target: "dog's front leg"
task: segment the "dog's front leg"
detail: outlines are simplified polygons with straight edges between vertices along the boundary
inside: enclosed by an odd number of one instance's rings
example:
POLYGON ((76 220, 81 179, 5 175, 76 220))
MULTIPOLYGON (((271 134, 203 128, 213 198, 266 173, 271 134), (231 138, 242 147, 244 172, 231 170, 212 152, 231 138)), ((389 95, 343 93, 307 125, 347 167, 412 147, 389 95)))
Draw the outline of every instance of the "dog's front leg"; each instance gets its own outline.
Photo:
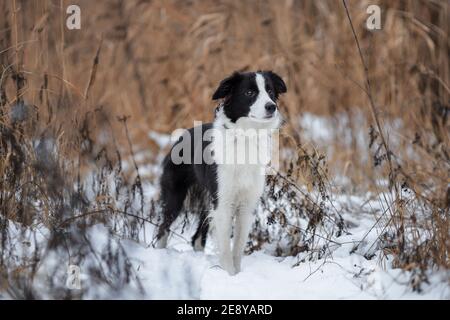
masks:
POLYGON ((232 220, 232 213, 229 207, 220 204, 213 214, 214 231, 217 243, 220 264, 222 268, 226 270, 230 275, 234 275, 236 273, 231 253, 230 243, 232 220))

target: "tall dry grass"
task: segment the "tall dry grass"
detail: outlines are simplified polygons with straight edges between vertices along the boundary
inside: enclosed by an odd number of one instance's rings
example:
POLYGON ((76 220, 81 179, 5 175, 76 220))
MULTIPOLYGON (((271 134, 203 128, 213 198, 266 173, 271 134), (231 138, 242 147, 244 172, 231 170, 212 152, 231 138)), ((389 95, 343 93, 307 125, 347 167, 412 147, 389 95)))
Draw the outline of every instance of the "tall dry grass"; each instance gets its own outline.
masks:
MULTIPOLYGON (((41 191, 42 198, 59 192, 50 188, 78 181, 94 167, 112 167, 130 154, 130 150, 157 150, 157 145, 148 136, 149 130, 169 133, 175 128, 192 126, 194 120, 211 121, 214 107, 210 97, 219 81, 234 70, 273 69, 287 81, 288 93, 282 98, 281 107, 288 122, 283 132, 290 137, 283 142, 300 154, 297 167, 306 159, 306 169, 289 177, 297 184, 315 184, 325 173, 313 169, 314 152, 302 135, 299 120, 304 111, 333 118, 344 115, 352 132, 350 145, 336 134, 332 143, 336 150, 327 160, 331 176, 344 175, 349 179, 353 192, 373 192, 387 209, 380 228, 386 231, 386 252, 395 254, 398 267, 425 270, 431 265, 449 269, 449 234, 450 178, 449 133, 450 87, 449 46, 450 8, 448 1, 348 1, 348 8, 367 69, 366 74, 342 1, 160 1, 49 1, 10 0, 1 2, 0 41, 0 122, 2 133, 0 153, 1 209, 3 217, 23 222, 33 216, 20 199, 29 195, 23 185, 36 184, 44 176, 50 189, 41 191), (58 160, 59 171, 27 157, 40 141, 52 140, 62 158, 58 160), (365 28, 366 9, 369 4, 379 4, 382 9, 382 31, 370 31, 365 28), (79 4, 82 16, 82 30, 65 29, 65 9, 70 4, 79 4), (413 224, 425 228, 430 237, 425 241, 404 238, 404 228, 413 224), (363 126, 368 142, 362 149, 357 143, 361 114, 367 123, 363 126), (401 126, 389 131, 386 123, 400 120, 401 126), (412 201, 402 198, 402 189, 413 193, 412 201), (368 78, 371 84, 370 98, 364 90, 368 78), (388 187, 380 186, 379 181, 387 181, 388 187)), ((133 168, 128 172, 120 172, 121 178, 135 192, 143 179, 155 179, 155 176, 137 176, 133 168)), ((46 221, 56 209, 49 204, 44 211, 46 221)), ((156 160, 151 156, 135 161, 139 165, 156 160)))
MULTIPOLYGON (((303 2, 299 1, 249 1, 240 3, 233 1, 107 1, 96 3, 78 1, 82 11, 82 30, 69 31, 65 27, 65 9, 68 4, 63 1, 45 1, 25 2, 16 0, 19 12, 14 26, 11 1, 3 2, 5 19, 2 34, 5 68, 12 62, 19 63, 28 82, 24 93, 30 103, 39 104, 40 90, 45 84, 45 97, 51 107, 38 109, 43 118, 81 114, 100 105, 110 115, 131 115, 133 136, 148 144, 147 133, 149 126, 158 131, 169 132, 177 127, 192 125, 193 120, 210 121, 214 106, 210 98, 217 83, 226 75, 235 70, 274 69, 286 79, 289 89, 282 105, 289 121, 289 133, 297 138, 297 116, 304 111, 330 115, 360 109, 367 113, 368 100, 356 83, 364 83, 364 73, 342 3, 338 1, 303 2), (97 69, 94 85, 90 88, 89 97, 85 98, 94 59, 99 48, 101 63, 97 69), (78 107, 61 110, 61 99, 73 99, 78 107)), ((414 140, 414 134, 428 124, 425 131, 433 133, 439 141, 446 139, 441 114, 446 112, 449 98, 448 31, 448 3, 444 1, 423 1, 376 2, 383 8, 383 31, 371 32, 365 29, 366 9, 371 1, 349 1, 349 6, 368 66, 376 103, 383 118, 401 118, 413 134, 403 135, 404 139, 414 140)), ((355 149, 338 156, 341 163, 351 161, 353 165, 359 164, 355 149)), ((9 88, 8 96, 16 89, 9 88)))

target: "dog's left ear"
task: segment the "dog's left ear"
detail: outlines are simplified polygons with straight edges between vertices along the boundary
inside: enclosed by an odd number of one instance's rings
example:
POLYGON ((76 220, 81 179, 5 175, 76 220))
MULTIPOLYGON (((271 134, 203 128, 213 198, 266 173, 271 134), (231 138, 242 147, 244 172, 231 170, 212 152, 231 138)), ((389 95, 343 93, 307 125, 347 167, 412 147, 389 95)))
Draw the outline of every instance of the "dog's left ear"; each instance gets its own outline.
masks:
POLYGON ((218 87, 212 97, 212 100, 215 100, 225 98, 230 95, 234 87, 238 81, 240 77, 241 76, 239 72, 234 72, 233 74, 221 81, 218 87))
POLYGON ((276 92, 276 93, 277 98, 279 94, 285 93, 287 92, 287 88, 285 83, 281 77, 277 74, 271 71, 266 71, 266 73, 270 78, 272 81, 274 85, 274 88, 276 92))

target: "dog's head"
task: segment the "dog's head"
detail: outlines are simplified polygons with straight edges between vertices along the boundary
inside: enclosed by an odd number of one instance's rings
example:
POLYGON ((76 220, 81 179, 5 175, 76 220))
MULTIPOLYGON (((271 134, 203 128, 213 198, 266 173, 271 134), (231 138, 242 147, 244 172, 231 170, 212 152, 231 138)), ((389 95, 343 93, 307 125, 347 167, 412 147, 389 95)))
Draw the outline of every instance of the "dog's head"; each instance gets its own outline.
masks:
POLYGON ((234 124, 245 123, 249 125, 256 123, 269 126, 278 126, 281 122, 281 117, 278 108, 277 102, 279 95, 287 91, 285 83, 280 76, 271 71, 260 71, 256 72, 251 72, 243 73, 235 72, 230 76, 221 81, 212 98, 213 100, 224 99, 223 106, 223 114, 234 124))

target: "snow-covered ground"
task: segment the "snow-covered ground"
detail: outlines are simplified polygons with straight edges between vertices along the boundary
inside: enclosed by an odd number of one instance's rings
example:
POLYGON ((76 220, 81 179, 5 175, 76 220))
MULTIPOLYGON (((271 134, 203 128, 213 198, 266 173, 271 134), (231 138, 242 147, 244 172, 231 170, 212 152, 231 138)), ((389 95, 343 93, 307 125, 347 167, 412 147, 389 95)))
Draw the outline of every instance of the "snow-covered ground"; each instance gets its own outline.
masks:
MULTIPOLYGON (((187 240, 173 235, 167 249, 157 249, 127 241, 126 247, 133 258, 133 265, 147 293, 145 298, 160 299, 359 299, 450 299, 449 272, 430 272, 429 283, 422 285, 420 293, 412 290, 410 282, 412 278, 411 273, 392 268, 390 256, 381 256, 382 252, 373 245, 382 230, 373 227, 378 217, 373 214, 380 202, 368 200, 365 196, 335 195, 335 205, 341 212, 349 228, 347 234, 333 239, 334 243, 330 244, 329 251, 322 260, 300 261, 298 257, 276 257, 263 251, 254 252, 243 259, 242 272, 234 276, 230 276, 219 267, 213 244, 208 240, 205 252, 194 252, 187 240), (370 251, 374 256, 369 260, 363 256, 370 251), (353 250, 358 243, 358 250, 353 250)), ((326 129, 333 127, 329 120, 306 114, 302 118, 301 125, 305 132, 317 134, 304 137, 318 145, 326 145, 333 135, 326 129)), ((162 146, 168 142, 164 137, 153 134, 150 136, 162 146)), ((366 133, 360 132, 358 143, 363 146, 366 133)), ((338 121, 345 124, 338 130, 349 130, 344 121, 338 121)), ((190 231, 185 232, 185 238, 189 239, 190 231)), ((351 134, 343 131, 343 136, 351 134)), ((393 128, 401 124, 392 124, 393 128)))
MULTIPOLYGON (((148 243, 124 239, 117 239, 127 254, 127 259, 133 271, 131 282, 117 290, 93 280, 86 272, 92 264, 97 263, 94 259, 86 259, 79 265, 80 269, 81 288, 85 293, 83 299, 450 299, 449 272, 429 272, 429 284, 422 284, 422 292, 413 291, 410 283, 412 273, 391 268, 391 256, 381 258, 381 251, 375 251, 375 256, 368 261, 363 255, 370 247, 378 232, 375 228, 368 236, 367 232, 375 221, 363 213, 360 217, 345 215, 344 220, 351 221, 348 235, 344 235, 333 241, 325 258, 309 261, 299 261, 299 257, 276 257, 261 250, 244 257, 241 273, 231 276, 218 266, 218 261, 212 241, 208 240, 205 252, 195 252, 187 241, 194 228, 189 228, 180 236, 173 235, 170 239, 168 249, 155 249, 148 243), (352 253, 355 243, 360 243, 360 239, 366 239, 360 248, 352 253), (141 286, 137 286, 134 280, 138 280, 141 286)), ((43 298, 54 298, 54 293, 49 292, 49 278, 63 286, 68 277, 64 274, 56 274, 52 271, 57 260, 50 256, 43 261, 35 278, 35 287, 43 298)), ((104 225, 98 224, 91 227, 87 235, 95 252, 103 252, 108 245, 108 230, 104 225)), ((150 236, 155 231, 150 227, 145 230, 150 236)), ((108 268, 107 263, 102 262, 102 268, 108 268)), ((180 228, 176 228, 174 232, 181 232, 180 228)), ((77 295, 77 288, 72 292, 77 295)))
MULTIPOLYGON (((390 267, 390 262, 379 258, 379 253, 369 261, 357 252, 350 254, 355 241, 362 239, 372 223, 368 218, 363 218, 358 225, 351 229, 351 235, 343 236, 338 239, 342 245, 335 245, 331 255, 324 259, 299 263, 296 257, 275 257, 262 252, 256 252, 244 257, 242 272, 234 276, 230 276, 218 266, 218 262, 211 242, 207 247, 205 252, 196 252, 181 238, 173 237, 168 249, 156 249, 128 240, 122 241, 135 271, 145 291, 142 295, 136 288, 130 288, 114 295, 107 294, 108 297, 130 299, 140 298, 151 299, 450 299, 450 288, 448 284, 448 274, 438 272, 430 277, 430 283, 423 286, 421 293, 414 292, 409 284, 411 274, 390 267)), ((98 236, 105 232, 104 227, 98 226, 91 231, 98 236)), ((103 294, 94 289, 90 298, 101 298, 103 294)), ((82 283, 82 286, 89 286, 89 283, 82 283)), ((100 240, 97 245, 102 245, 100 240)), ((358 223, 357 219, 352 221, 358 223)))
MULTIPOLYGON (((181 222, 171 229, 176 232, 170 237, 168 249, 154 249, 151 244, 154 233, 154 226, 148 223, 141 230, 137 241, 114 235, 116 241, 111 244, 111 232, 101 223, 90 227, 87 235, 92 251, 98 253, 107 252, 111 246, 120 246, 126 254, 126 260, 119 263, 130 265, 133 272, 129 275, 134 280, 115 290, 108 285, 94 281, 88 271, 92 264, 98 263, 104 271, 111 267, 94 254, 93 259, 85 258, 79 263, 81 284, 84 299, 237 299, 450 299, 449 272, 434 270, 428 272, 428 283, 422 283, 421 292, 414 291, 410 284, 413 274, 392 267, 392 258, 375 245, 384 224, 376 225, 382 209, 379 202, 370 195, 360 195, 332 194, 333 208, 341 213, 348 230, 338 237, 333 237, 321 259, 311 259, 301 254, 296 257, 276 257, 268 250, 262 249, 244 257, 241 273, 231 276, 219 267, 213 243, 209 236, 205 252, 194 252, 190 244, 190 238, 195 226, 191 224, 182 232, 181 222)), ((55 297, 54 293, 49 292, 49 278, 63 286, 68 277, 64 272, 54 273, 54 265, 61 262, 49 255, 41 263, 34 280, 34 287, 43 298, 55 297)), ((325 145, 332 135, 325 130, 331 126, 326 120, 305 114, 302 126, 307 132, 319 132, 316 136, 305 136, 316 145, 325 145)), ((33 249, 34 242, 45 243, 47 234, 39 231, 38 237, 27 242, 22 241, 15 251, 18 257, 33 249)), ((158 190, 154 183, 143 182, 145 201, 157 197, 158 190)), ((150 137, 163 149, 170 141, 169 136, 151 133, 150 137)), ((148 174, 159 175, 158 166, 149 165, 140 168, 142 177, 148 174)), ((20 228, 11 223, 12 235, 20 235, 20 228)), ((0 293, 0 298, 12 298, 4 295, 0 293)), ((115 275, 109 272, 108 277, 115 275)), ((75 296, 78 289, 74 289, 75 296)))

